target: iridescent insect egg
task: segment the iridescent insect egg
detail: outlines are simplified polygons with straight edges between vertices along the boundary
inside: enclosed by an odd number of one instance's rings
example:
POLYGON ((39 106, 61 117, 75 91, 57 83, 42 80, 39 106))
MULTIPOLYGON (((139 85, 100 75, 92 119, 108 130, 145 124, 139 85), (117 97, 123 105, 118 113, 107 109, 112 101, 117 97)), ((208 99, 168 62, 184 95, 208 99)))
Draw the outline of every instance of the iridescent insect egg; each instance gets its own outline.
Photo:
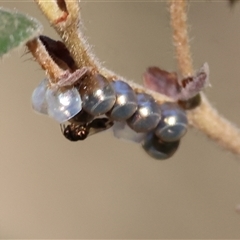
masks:
POLYGON ((60 123, 67 121, 73 117, 81 111, 82 107, 82 101, 79 93, 77 89, 76 88, 72 88, 64 90, 53 90, 49 88, 46 93, 46 98, 48 105, 48 115, 53 118, 60 123))
POLYGON ((164 142, 159 139, 153 132, 149 132, 146 136, 142 143, 142 146, 143 148, 149 156, 158 160, 164 160, 171 157, 176 151, 178 149, 180 141, 168 142, 164 142))
POLYGON ((168 102, 161 105, 162 115, 162 117, 155 131, 156 136, 157 136, 162 140, 168 142, 173 142, 178 140, 185 135, 187 131, 188 123, 187 117, 185 111, 181 108, 175 103, 169 102, 168 102))
POLYGON ((90 76, 83 79, 80 84, 79 91, 82 98, 83 104, 83 109, 87 112, 95 116, 99 115, 104 114, 110 110, 113 106, 116 100, 116 97, 115 92, 112 86, 109 82, 103 75, 99 74, 95 74, 95 75, 90 76))
POLYGON ((43 114, 48 114, 48 105, 46 99, 46 92, 48 88, 48 79, 45 79, 40 82, 40 83, 35 89, 32 94, 32 99, 31 97, 32 105, 33 109, 37 112, 43 114))
POLYGON ((127 122, 130 128, 137 132, 146 132, 151 130, 155 128, 159 122, 161 118, 161 114, 160 105, 149 95, 145 93, 139 93, 138 92, 137 97, 138 108, 132 117, 127 120, 127 122))
POLYGON ((132 116, 135 112, 137 109, 137 98, 135 93, 131 87, 126 83, 125 82, 120 80, 116 80, 111 83, 115 91, 116 95, 116 101, 113 107, 107 115, 112 119, 115 120, 120 121, 125 120, 132 116))

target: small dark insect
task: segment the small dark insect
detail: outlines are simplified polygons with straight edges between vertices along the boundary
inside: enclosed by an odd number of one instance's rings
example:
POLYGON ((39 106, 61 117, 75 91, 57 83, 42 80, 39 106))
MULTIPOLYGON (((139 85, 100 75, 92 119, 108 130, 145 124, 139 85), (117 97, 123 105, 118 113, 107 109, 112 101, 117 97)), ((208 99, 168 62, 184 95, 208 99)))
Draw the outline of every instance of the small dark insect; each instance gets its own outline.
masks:
POLYGON ((92 122, 84 124, 82 124, 72 123, 66 126, 64 124, 60 124, 61 130, 63 134, 68 140, 73 141, 77 141, 86 139, 89 136, 102 131, 106 130, 111 127, 112 127, 114 123, 110 120, 107 118, 97 118, 92 121, 92 122))

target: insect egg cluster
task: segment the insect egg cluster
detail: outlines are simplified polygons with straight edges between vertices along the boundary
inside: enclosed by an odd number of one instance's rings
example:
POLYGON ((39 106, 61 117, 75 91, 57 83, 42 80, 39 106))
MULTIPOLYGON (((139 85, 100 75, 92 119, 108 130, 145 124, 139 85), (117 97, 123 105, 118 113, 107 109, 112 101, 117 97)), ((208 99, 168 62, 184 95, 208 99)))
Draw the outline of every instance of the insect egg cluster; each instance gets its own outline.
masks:
POLYGON ((153 131, 148 133, 142 143, 142 145, 146 152, 151 156, 157 159, 165 159, 171 157, 175 153, 178 148, 181 138, 186 134, 187 130, 187 125, 188 123, 185 111, 179 107, 176 103, 166 102, 160 106, 162 115, 160 120, 157 126, 153 131))
POLYGON ((119 80, 109 81, 103 75, 96 73, 83 78, 78 83, 71 87, 62 89, 54 90, 49 87, 49 83, 47 79, 43 80, 35 90, 32 95, 32 106, 36 111, 50 116, 62 124, 62 131, 65 137, 72 141, 84 140, 88 135, 105 130, 113 126, 113 132, 116 137, 128 139, 142 144, 143 149, 152 157, 156 159, 164 159, 168 158, 174 154, 178 147, 181 139, 187 131, 187 119, 185 111, 175 103, 167 102, 163 104, 159 104, 153 97, 148 94, 134 91, 126 82, 119 80), (67 121, 70 123, 66 126, 63 123, 67 121))

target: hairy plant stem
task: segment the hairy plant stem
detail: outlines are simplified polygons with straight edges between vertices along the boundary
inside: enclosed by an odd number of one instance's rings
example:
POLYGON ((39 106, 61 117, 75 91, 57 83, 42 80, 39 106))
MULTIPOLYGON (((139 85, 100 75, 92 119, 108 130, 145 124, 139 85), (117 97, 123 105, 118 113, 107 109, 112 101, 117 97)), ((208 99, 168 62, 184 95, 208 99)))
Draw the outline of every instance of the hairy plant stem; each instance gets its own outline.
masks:
POLYGON ((169 0, 170 4, 169 8, 171 23, 173 34, 173 42, 175 49, 179 68, 183 77, 193 76, 193 67, 190 49, 188 34, 187 17, 186 10, 187 4, 185 0, 169 0))
POLYGON ((36 38, 26 43, 26 45, 28 49, 32 54, 38 63, 41 65, 42 69, 46 71, 46 75, 50 78, 53 83, 56 83, 60 78, 60 76, 64 74, 64 70, 59 67, 53 60, 48 53, 41 41, 37 38, 36 38))
MULTIPOLYGON (((80 10, 79 3, 77 0, 65 1, 61 1, 62 5, 59 4, 60 1, 52 0, 47 1, 41 0, 35 0, 38 5, 48 19, 50 23, 56 30, 61 37, 76 63, 79 68, 84 67, 91 67, 105 76, 110 80, 117 79, 119 78, 128 83, 136 92, 145 92, 152 95, 160 104, 166 101, 172 101, 172 99, 158 93, 149 90, 131 81, 125 79, 111 71, 103 67, 91 51, 90 46, 83 35, 80 28, 81 27, 80 10)), ((235 154, 240 155, 240 131, 227 120, 220 116, 214 108, 212 107, 203 93, 201 93, 202 100, 200 105, 196 109, 188 111, 188 118, 190 125, 198 129, 204 133, 210 138, 226 149, 235 154)), ((183 76, 191 76, 193 73, 192 61, 188 37, 187 25, 186 0, 169 0, 169 7, 171 19, 171 24, 173 31, 173 39, 180 71, 183 76)), ((37 59, 41 62, 41 58, 37 59)))
MULTIPOLYGON (((223 117, 219 115, 217 111, 212 107, 207 98, 202 92, 201 95, 201 104, 195 109, 188 111, 188 118, 190 124, 204 133, 210 138, 216 142, 227 150, 231 151, 232 153, 240 155, 240 131, 233 124, 223 117)), ((178 65, 182 75, 185 76, 191 75, 193 72, 193 67, 188 36, 187 25, 186 0, 169 0, 169 9, 171 20, 171 24, 173 32, 173 40, 175 48, 178 65)))
POLYGON ((77 0, 71 1, 63 1, 65 4, 65 9, 61 9, 56 0, 47 1, 39 0, 35 0, 38 5, 62 39, 72 56, 76 64, 79 68, 84 67, 90 67, 96 70, 100 68, 100 65, 95 56, 90 52, 90 46, 87 42, 80 30, 81 25, 80 12, 80 8, 79 4, 77 0))

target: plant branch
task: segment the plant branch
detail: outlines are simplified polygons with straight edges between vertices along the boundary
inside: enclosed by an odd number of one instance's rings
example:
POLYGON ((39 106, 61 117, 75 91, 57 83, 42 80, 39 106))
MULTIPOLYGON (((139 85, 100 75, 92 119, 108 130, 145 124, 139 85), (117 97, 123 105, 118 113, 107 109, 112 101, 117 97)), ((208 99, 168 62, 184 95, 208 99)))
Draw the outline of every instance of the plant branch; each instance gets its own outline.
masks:
POLYGON ((30 41, 26 44, 29 50, 32 54, 38 63, 41 65, 42 69, 46 71, 46 74, 53 83, 57 83, 60 77, 60 76, 64 74, 64 70, 59 67, 53 60, 50 56, 45 47, 42 43, 38 38, 36 38, 30 41))
POLYGON ((173 31, 173 43, 175 48, 177 60, 178 62, 179 68, 184 78, 185 77, 192 76, 194 71, 193 70, 192 58, 191 57, 189 41, 188 34, 187 18, 186 9, 187 5, 186 0, 170 0, 170 5, 169 9, 172 29, 173 31))
MULTIPOLYGON (((188 118, 190 124, 204 133, 210 138, 226 149, 232 152, 232 153, 240 155, 240 130, 236 127, 230 122, 219 114, 211 105, 206 97, 202 92, 201 96, 202 100, 200 105, 195 109, 188 111, 188 118)), ((193 72, 192 61, 188 37, 187 24, 186 0, 169 0, 170 7, 169 8, 171 19, 171 24, 173 32, 173 40, 176 52, 179 68, 183 76, 191 75, 193 72)))
MULTIPOLYGON (((89 69, 85 67, 83 67, 72 72, 72 71, 65 62, 55 56, 55 58, 54 53, 48 52, 44 45, 40 39, 41 38, 35 38, 35 39, 28 41, 26 44, 29 50, 35 58, 36 60, 46 72, 47 77, 48 75, 49 81, 49 85, 52 89, 56 89, 63 87, 71 86, 87 73, 89 69), (56 60, 53 60, 53 56, 55 59, 56 60)), ((61 49, 62 48, 58 49, 60 51, 61 49)))
POLYGON ((240 155, 240 130, 229 121, 223 117, 219 115, 219 114, 210 104, 208 100, 204 94, 201 93, 202 101, 201 105, 195 109, 188 112, 189 123, 194 127, 206 134, 210 138, 223 147, 227 150, 235 154, 240 155))
POLYGON ((82 23, 80 17, 80 8, 78 0, 70 1, 62 1, 50 0, 52 1, 34 0, 38 5, 62 39, 72 56, 75 61, 76 65, 80 68, 85 67, 90 67, 95 70, 99 69, 100 65, 95 56, 91 52, 91 48, 80 30, 81 25, 82 23))
MULTIPOLYGON (((152 95, 159 103, 173 100, 161 94, 151 91, 131 81, 127 80, 107 69, 102 67, 100 63, 90 50, 90 47, 80 29, 81 25, 79 4, 77 0, 66 1, 52 0, 51 1, 35 0, 45 15, 61 37, 66 46, 70 52, 76 64, 79 68, 86 67, 91 67, 105 76, 110 80, 116 79, 120 79, 128 83, 136 92, 145 92, 152 95)), ((240 131, 227 120, 220 116, 209 103, 204 94, 201 94, 202 100, 200 106, 195 109, 188 112, 188 118, 190 125, 200 130, 217 143, 233 153, 240 155, 240 131)), ((173 31, 173 39, 176 50, 179 68, 183 77, 190 76, 193 74, 193 70, 189 44, 187 26, 186 3, 184 0, 169 0, 170 5, 171 23, 173 31)))

